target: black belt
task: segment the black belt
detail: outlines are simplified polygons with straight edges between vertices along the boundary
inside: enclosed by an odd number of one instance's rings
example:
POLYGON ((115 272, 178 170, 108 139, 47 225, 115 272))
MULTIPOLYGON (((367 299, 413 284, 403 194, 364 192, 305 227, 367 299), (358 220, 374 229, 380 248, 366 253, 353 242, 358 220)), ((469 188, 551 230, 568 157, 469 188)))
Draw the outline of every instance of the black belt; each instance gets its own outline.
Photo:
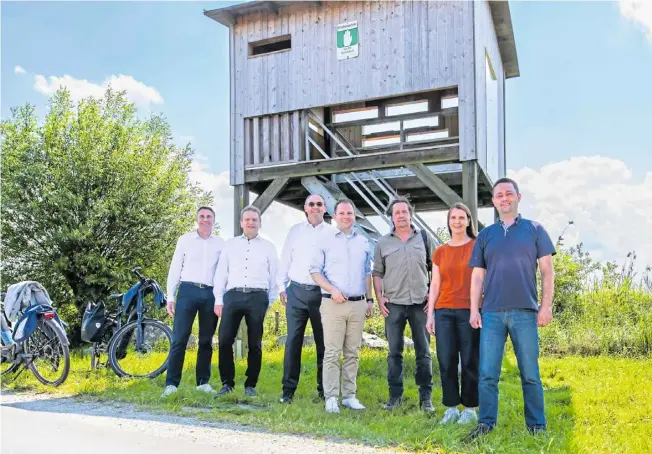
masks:
POLYGON ((213 288, 213 286, 208 285, 200 283, 198 283, 187 281, 181 281, 182 284, 188 284, 201 288, 213 288))
POLYGON ((293 285, 306 290, 312 291, 320 289, 321 288, 317 285, 302 284, 295 281, 290 281, 290 285, 293 285))
POLYGON ((229 290, 245 293, 262 292, 267 292, 268 290, 263 288, 259 288, 239 287, 235 287, 229 290))
MULTIPOLYGON (((360 301, 365 299, 365 296, 363 295, 359 296, 353 296, 347 297, 345 298, 349 301, 360 301)), ((322 294, 322 297, 325 298, 332 299, 332 298, 331 294, 322 294)))

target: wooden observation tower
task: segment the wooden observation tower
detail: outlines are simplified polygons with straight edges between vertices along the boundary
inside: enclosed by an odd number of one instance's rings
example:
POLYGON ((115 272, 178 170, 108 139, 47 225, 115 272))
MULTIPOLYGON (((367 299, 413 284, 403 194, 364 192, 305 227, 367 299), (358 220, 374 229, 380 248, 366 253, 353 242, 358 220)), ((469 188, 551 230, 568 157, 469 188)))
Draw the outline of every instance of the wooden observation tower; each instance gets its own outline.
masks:
POLYGON ((444 210, 459 200, 469 205, 477 221, 477 208, 491 206, 491 183, 505 174, 505 79, 520 76, 508 2, 497 1, 307 2, 256 1, 203 12, 206 16, 229 28, 230 82, 230 183, 235 187, 235 234, 239 233, 239 212, 249 201, 249 190, 261 195, 252 203, 263 211, 274 201, 300 209, 309 193, 324 195, 330 215, 338 198, 351 198, 357 205, 357 229, 375 242, 380 234, 366 217, 376 215, 389 222, 384 210, 395 195, 407 195, 416 209, 415 224, 435 236, 431 228, 418 216, 418 212, 444 210))

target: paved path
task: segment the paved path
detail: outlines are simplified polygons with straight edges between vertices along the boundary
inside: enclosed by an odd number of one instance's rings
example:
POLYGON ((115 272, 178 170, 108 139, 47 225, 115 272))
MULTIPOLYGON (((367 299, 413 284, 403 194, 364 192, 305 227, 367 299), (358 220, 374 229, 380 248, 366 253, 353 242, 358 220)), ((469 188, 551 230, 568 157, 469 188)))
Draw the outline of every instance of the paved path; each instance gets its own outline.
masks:
POLYGON ((0 407, 1 434, 0 451, 4 454, 32 454, 36 453, 59 454, 126 454, 130 453, 147 454, 213 454, 217 453, 240 454, 262 453, 279 454, 339 454, 374 454, 395 452, 371 447, 314 439, 309 437, 268 433, 242 426, 201 421, 195 418, 152 413, 139 410, 129 404, 112 404, 87 402, 73 398, 42 394, 37 395, 3 392, 0 407))

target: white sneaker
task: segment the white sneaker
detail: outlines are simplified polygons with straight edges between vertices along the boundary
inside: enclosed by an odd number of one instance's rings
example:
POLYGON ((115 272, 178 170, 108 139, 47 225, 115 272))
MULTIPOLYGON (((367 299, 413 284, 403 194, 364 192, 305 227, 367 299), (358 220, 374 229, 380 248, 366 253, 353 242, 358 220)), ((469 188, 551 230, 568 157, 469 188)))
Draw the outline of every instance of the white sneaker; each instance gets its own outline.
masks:
POLYGON ((163 398, 173 394, 177 392, 177 387, 173 385, 167 385, 162 395, 161 394, 161 398, 163 398))
POLYGON ((470 423, 478 421, 477 420, 477 416, 474 408, 464 408, 464 409, 461 413, 458 421, 456 422, 459 424, 466 424, 470 423))
POLYGON ((217 392, 212 388, 210 384, 206 383, 207 384, 200 385, 195 388, 198 390, 207 393, 212 394, 216 394, 217 392))
POLYGON ((339 409, 338 400, 336 397, 329 397, 326 401, 325 407, 327 413, 339 413, 339 409))
POLYGON ((343 399, 342 401, 342 405, 354 410, 365 410, 366 408, 359 401, 356 397, 349 397, 351 398, 343 399))
POLYGON ((455 407, 450 407, 445 411, 444 416, 440 422, 440 424, 448 424, 456 422, 459 418, 460 414, 457 408, 455 407))

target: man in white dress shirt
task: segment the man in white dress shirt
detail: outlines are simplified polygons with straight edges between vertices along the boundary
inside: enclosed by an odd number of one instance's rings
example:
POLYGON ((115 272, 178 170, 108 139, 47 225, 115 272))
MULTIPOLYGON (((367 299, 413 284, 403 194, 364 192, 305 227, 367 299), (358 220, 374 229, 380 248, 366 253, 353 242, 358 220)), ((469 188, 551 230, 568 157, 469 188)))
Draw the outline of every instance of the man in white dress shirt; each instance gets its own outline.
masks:
POLYGON ((268 240, 261 238, 258 234, 261 224, 261 214, 259 209, 253 206, 247 206, 241 212, 240 223, 243 234, 227 241, 217 267, 214 280, 215 314, 222 318, 218 331, 219 347, 219 370, 223 386, 217 396, 231 393, 235 385, 235 369, 233 351, 233 345, 243 316, 247 325, 248 342, 249 346, 245 386, 245 395, 251 397, 256 395, 256 387, 261 368, 262 356, 262 339, 265 314, 269 306, 274 302, 278 295, 276 280, 279 259, 275 246, 268 240))
POLYGON ((186 348, 195 318, 198 313, 199 323, 199 335, 196 368, 196 382, 198 390, 210 393, 215 392, 209 384, 212 354, 212 340, 219 319, 214 312, 213 278, 224 243, 221 238, 212 233, 215 219, 214 211, 208 207, 200 207, 197 212, 197 230, 181 236, 177 243, 167 278, 167 310, 170 316, 174 317, 172 347, 169 355, 165 390, 162 397, 175 393, 181 380, 186 348))
POLYGON ((325 349, 323 368, 323 382, 327 413, 339 413, 338 399, 340 388, 340 357, 343 356, 341 375, 342 405, 354 410, 364 410, 365 408, 356 397, 356 382, 360 349, 365 321, 373 313, 373 302, 371 290, 371 262, 372 250, 368 239, 353 230, 355 219, 355 208, 352 201, 344 199, 336 202, 334 218, 338 228, 331 231, 324 231, 318 239, 318 245, 310 270, 313 279, 323 290, 320 312, 323 326, 325 349))
POLYGON ((334 229, 324 221, 325 201, 321 195, 309 195, 304 204, 306 220, 293 226, 287 235, 282 252, 277 282, 281 290, 280 295, 281 302, 286 305, 287 335, 284 358, 284 372, 282 382, 283 391, 280 403, 291 403, 298 385, 301 368, 301 356, 305 331, 308 320, 310 320, 317 354, 317 386, 318 396, 323 399, 324 395, 322 377, 324 349, 323 329, 319 310, 322 298, 320 288, 314 281, 310 273, 310 265, 316 246, 316 238, 322 231, 334 229))

